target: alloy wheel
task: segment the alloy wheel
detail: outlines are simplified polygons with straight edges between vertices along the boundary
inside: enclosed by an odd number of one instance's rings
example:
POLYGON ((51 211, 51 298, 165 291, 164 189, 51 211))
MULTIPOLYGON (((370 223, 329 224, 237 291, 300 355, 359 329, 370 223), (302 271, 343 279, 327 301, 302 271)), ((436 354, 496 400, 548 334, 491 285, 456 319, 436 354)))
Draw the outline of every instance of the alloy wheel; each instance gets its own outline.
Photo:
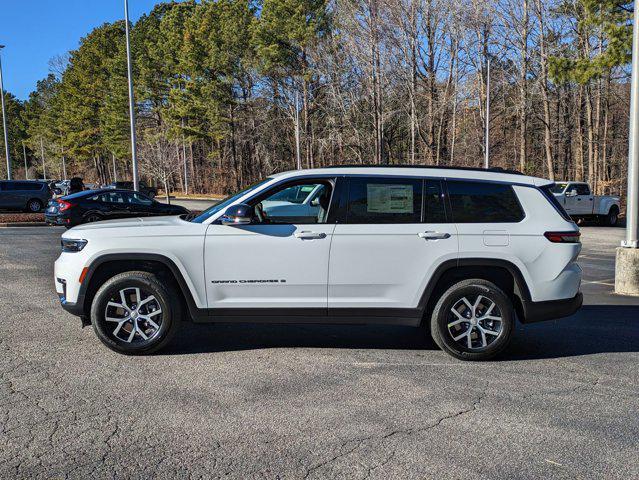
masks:
POLYGON ((151 341, 160 333, 163 317, 163 311, 157 298, 140 287, 126 287, 111 296, 105 308, 104 321, 114 325, 110 334, 114 339, 131 344, 142 345, 151 341))
POLYGON ((447 330, 451 338, 460 346, 470 351, 482 350, 493 344, 503 333, 503 321, 501 313, 496 303, 485 295, 478 295, 473 299, 465 296, 456 301, 450 309, 449 318, 447 325, 447 330))
POLYGON ((30 202, 28 207, 31 212, 38 212, 41 210, 41 206, 39 202, 37 201, 33 201, 31 202, 30 202))

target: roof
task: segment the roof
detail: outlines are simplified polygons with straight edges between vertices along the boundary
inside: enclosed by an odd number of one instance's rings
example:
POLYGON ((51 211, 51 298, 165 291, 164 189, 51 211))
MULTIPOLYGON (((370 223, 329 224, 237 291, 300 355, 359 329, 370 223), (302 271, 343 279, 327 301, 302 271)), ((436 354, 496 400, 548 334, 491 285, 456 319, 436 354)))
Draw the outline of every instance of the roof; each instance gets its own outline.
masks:
POLYGON ((332 175, 337 176, 350 175, 420 177, 478 180, 501 182, 524 185, 539 186, 552 184, 553 181, 537 177, 527 176, 517 172, 505 170, 492 170, 457 167, 438 167, 401 165, 403 166, 338 166, 313 169, 293 170, 272 175, 272 177, 283 178, 291 178, 306 175, 332 175))

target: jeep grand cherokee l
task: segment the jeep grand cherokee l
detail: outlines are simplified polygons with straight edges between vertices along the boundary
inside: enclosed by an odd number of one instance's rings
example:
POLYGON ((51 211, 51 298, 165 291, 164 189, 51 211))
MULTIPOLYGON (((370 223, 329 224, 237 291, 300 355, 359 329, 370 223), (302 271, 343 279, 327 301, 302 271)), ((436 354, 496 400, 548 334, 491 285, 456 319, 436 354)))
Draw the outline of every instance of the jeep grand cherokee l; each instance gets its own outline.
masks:
POLYGON ((508 343, 517 320, 526 323, 572 315, 581 305, 581 270, 576 261, 581 248, 578 229, 551 193, 552 181, 509 173, 475 169, 337 167, 279 173, 236 193, 197 216, 145 218, 92 223, 73 228, 62 235, 62 252, 55 264, 54 280, 63 308, 92 324, 99 339, 108 347, 124 354, 147 354, 165 346, 184 318, 197 322, 351 323, 426 326, 439 346, 457 359, 486 360, 502 351, 508 343), (292 217, 268 208, 294 196, 285 191, 302 187, 317 194, 317 210, 292 217))

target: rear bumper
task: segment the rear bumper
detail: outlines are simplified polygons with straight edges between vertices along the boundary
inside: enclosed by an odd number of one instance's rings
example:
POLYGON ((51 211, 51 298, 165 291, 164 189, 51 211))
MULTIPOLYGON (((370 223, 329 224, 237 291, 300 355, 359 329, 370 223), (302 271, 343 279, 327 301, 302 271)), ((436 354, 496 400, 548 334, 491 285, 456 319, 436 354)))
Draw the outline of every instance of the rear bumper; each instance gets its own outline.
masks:
POLYGON ((572 298, 540 302, 522 301, 522 311, 520 317, 522 323, 531 323, 555 319, 570 316, 580 309, 583 303, 583 293, 579 292, 572 298))

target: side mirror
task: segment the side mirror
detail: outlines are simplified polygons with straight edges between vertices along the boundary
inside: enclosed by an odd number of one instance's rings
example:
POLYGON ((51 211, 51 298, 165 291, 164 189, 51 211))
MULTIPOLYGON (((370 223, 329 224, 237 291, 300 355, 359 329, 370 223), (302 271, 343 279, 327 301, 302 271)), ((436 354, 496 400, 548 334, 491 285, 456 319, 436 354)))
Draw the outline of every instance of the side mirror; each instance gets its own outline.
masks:
POLYGON ((319 196, 310 201, 310 205, 313 207, 318 207, 320 205, 319 196))
POLYGON ((225 212, 220 218, 222 225, 246 225, 252 223, 254 216, 254 208, 246 204, 236 204, 228 207, 225 212))
POLYGON ((577 196, 577 192, 576 189, 572 189, 572 190, 567 191, 565 195, 568 197, 572 197, 577 196))

